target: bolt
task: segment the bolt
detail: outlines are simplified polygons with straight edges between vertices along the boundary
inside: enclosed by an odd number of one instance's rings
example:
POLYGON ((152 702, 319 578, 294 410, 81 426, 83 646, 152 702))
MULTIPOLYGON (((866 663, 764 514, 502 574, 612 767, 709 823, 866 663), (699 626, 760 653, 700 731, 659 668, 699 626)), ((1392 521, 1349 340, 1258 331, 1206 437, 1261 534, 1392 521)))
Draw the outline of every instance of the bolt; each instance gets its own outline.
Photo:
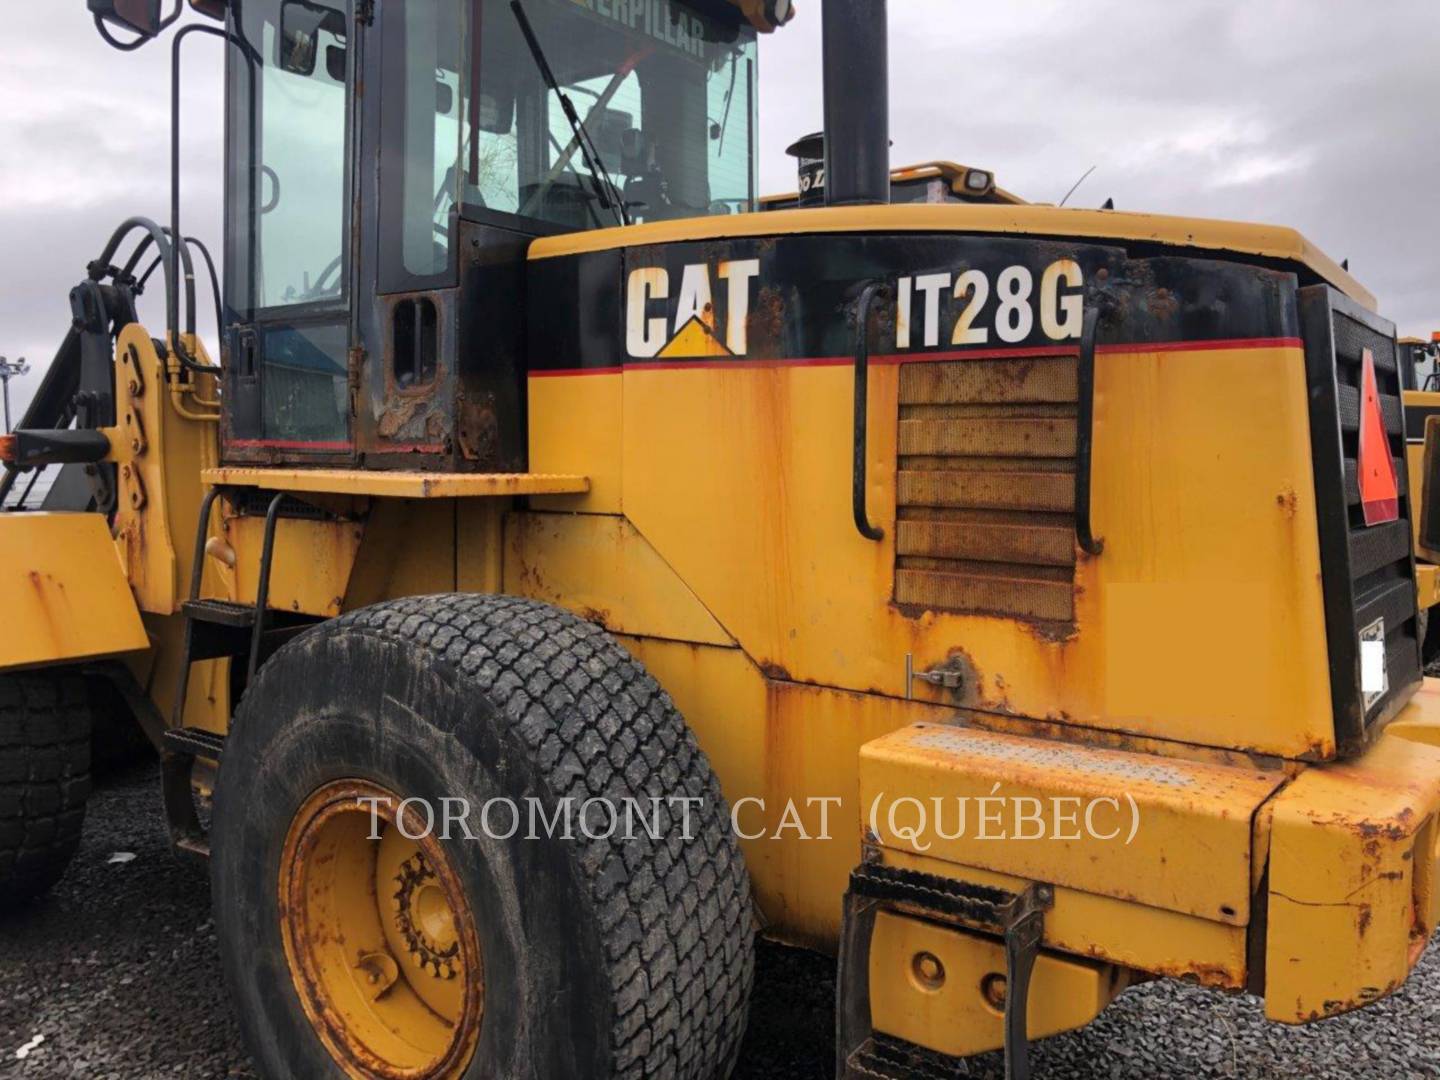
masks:
POLYGON ((937 956, 927 951, 916 953, 912 961, 912 966, 916 979, 925 989, 933 991, 939 989, 945 981, 945 973, 943 965, 937 956))
POLYGON ((1006 976, 1000 973, 990 973, 982 979, 980 988, 982 995, 988 1004, 994 1009, 1003 1011, 1005 1007, 1007 994, 1007 983, 1006 976))

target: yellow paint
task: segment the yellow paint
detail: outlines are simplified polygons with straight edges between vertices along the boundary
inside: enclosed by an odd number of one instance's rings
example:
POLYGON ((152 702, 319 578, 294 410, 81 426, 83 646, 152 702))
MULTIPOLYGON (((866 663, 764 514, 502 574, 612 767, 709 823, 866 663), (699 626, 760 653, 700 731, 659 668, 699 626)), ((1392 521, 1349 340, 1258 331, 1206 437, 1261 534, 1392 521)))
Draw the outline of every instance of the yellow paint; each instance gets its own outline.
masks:
MULTIPOLYGON (((883 911, 877 914, 869 969, 872 1025, 875 1031, 958 1058, 1003 1047, 1003 1009, 984 990, 1002 985, 1006 964, 1003 945, 996 939, 883 911), (930 969, 919 965, 922 953, 939 961, 940 978, 925 978, 930 969)), ((1027 1029, 1030 1039, 1040 1039, 1082 1026, 1096 1017, 1126 984, 1115 969, 1097 962, 1043 953, 1036 958, 1028 998, 1027 1029)))
POLYGON ((336 469, 293 469, 250 467, 222 467, 203 471, 202 478, 209 485, 262 487, 269 490, 403 498, 424 498, 435 499, 559 493, 582 493, 588 490, 588 479, 580 475, 545 475, 533 473, 438 473, 336 469))
MULTIPOLYGON (((199 472, 217 461, 215 428, 208 423, 187 419, 168 404, 166 368, 144 326, 134 323, 121 330, 116 347, 116 384, 118 429, 144 432, 142 447, 126 447, 127 460, 119 467, 119 498, 113 529, 136 601, 144 612, 165 615, 176 612, 189 591, 196 521, 203 492, 199 472)), ((205 595, 215 595, 223 586, 223 577, 212 564, 206 567, 205 595)), ((210 362, 199 341, 191 344, 201 362, 210 362)))
POLYGON ((1424 611, 1440 602, 1440 569, 1435 564, 1421 561, 1416 560, 1417 604, 1419 610, 1424 611))
MULTIPOLYGON (((1067 954, 1102 959, 1128 969, 1177 977, 1222 989, 1242 989, 1247 983, 1245 928, 1061 886, 1054 888, 1054 906, 1044 917, 1044 947, 1067 954)), ((972 866, 962 866, 887 848, 871 848, 884 864, 1013 892, 1023 890, 1029 880, 972 866)))
POLYGON ((867 744, 860 753, 860 793, 868 827, 882 846, 1240 926, 1250 919, 1251 817, 1285 779, 1283 773, 1178 760, 975 730, 951 725, 919 724, 867 744))
POLYGON ((102 514, 34 512, 0 514, 0 611, 4 612, 6 631, 0 635, 0 669, 92 658, 147 648, 148 640, 102 514))
POLYGON ((469 1067, 480 1032, 485 1004, 484 962, 474 913, 440 838, 396 817, 402 796, 367 780, 340 780, 320 788, 301 806, 291 824, 278 860, 282 942, 294 989, 313 1030, 348 1078, 363 1080, 378 1076, 457 1080, 469 1067))
POLYGON ((622 637, 622 641, 672 696, 710 760, 735 813, 747 866, 769 934, 790 942, 830 951, 837 941, 842 899, 850 872, 860 859, 861 812, 856 765, 861 744, 920 719, 940 720, 948 711, 935 706, 767 679, 738 649, 669 642, 650 638, 622 637), (793 816, 787 821, 787 808, 793 803, 793 816))
POLYGON ((622 376, 617 372, 573 377, 532 375, 528 380, 529 466, 542 473, 583 474, 591 480, 589 491, 579 495, 535 497, 531 503, 538 508, 619 514, 622 509, 621 467, 622 447, 622 376))
MULTIPOLYGON (((1402 736, 1398 731, 1387 731, 1364 756, 1353 761, 1308 769, 1275 799, 1270 856, 1265 998, 1268 1018, 1297 1024, 1353 1009, 1392 992, 1404 981, 1435 928, 1436 816, 1440 809, 1440 747, 1402 736)), ((1440 698, 1431 687, 1408 706, 1396 723, 1408 720, 1411 730, 1440 723, 1440 698)))
POLYGON ((975 672, 960 698, 917 682, 915 695, 938 703, 1292 757, 1334 753, 1303 357, 1294 347, 1214 350, 1102 354, 1098 362, 1093 522, 1108 544, 1101 558, 1080 560, 1076 570, 1076 631, 1048 632, 1009 618, 905 611, 885 601, 893 595, 897 367, 881 364, 870 373, 869 508, 886 537, 876 544, 857 535, 850 512, 852 374, 841 366, 624 371, 622 481, 625 514, 726 630, 762 666, 804 681, 903 698, 907 652, 921 671, 960 652, 975 672))
POLYGON ((577 611, 617 633, 727 646, 734 643, 697 599, 630 524, 618 516, 518 513, 509 516, 506 528, 504 591, 541 600, 577 611))
MULTIPOLYGON (((353 567, 364 533, 363 523, 353 520, 330 521, 282 517, 277 521, 267 607, 329 617, 340 614, 353 567)), ((224 519, 223 534, 236 553, 234 585, 225 598, 248 604, 255 603, 263 542, 265 517, 261 514, 241 515, 229 512, 224 519)))
POLYGON ((1404 710, 1387 725, 1385 732, 1386 738, 1400 738, 1440 748, 1440 679, 1428 677, 1423 679, 1421 687, 1404 710))
POLYGON ((505 519, 509 506, 509 499, 462 500, 456 504, 456 589, 467 592, 498 593, 503 592, 505 519))
POLYGON ((365 531, 346 590, 343 609, 347 611, 391 598, 451 591, 457 588, 457 501, 381 499, 370 508, 365 531))
POLYGON ((1236 252, 1303 265, 1366 307, 1375 311, 1376 299, 1347 272, 1295 230, 1276 226, 1162 215, 1022 205, 952 203, 813 208, 695 218, 592 230, 536 240, 528 253, 534 259, 639 246, 753 236, 838 233, 951 232, 1133 241, 1208 251, 1236 252))

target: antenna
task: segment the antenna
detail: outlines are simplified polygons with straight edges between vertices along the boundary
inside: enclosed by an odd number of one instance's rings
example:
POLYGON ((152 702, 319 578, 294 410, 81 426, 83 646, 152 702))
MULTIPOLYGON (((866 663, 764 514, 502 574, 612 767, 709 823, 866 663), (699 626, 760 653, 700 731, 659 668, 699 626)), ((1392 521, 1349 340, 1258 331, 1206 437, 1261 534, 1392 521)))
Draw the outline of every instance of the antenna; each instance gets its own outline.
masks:
POLYGON ((1085 171, 1060 201, 1058 206, 1063 207, 1071 196, 1081 185, 1097 167, 1097 165, 1093 165, 1085 171))

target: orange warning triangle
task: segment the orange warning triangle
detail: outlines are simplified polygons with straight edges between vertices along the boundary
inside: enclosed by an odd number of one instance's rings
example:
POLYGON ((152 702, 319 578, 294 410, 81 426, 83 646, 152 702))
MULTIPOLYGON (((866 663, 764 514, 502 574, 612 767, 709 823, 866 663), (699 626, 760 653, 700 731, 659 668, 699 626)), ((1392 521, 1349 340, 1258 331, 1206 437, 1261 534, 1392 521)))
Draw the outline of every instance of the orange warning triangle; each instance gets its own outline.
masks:
POLYGON ((1398 517, 1398 484, 1379 396, 1374 359, 1371 350, 1364 349, 1362 363, 1361 402, 1357 473, 1365 526, 1395 521, 1398 517))

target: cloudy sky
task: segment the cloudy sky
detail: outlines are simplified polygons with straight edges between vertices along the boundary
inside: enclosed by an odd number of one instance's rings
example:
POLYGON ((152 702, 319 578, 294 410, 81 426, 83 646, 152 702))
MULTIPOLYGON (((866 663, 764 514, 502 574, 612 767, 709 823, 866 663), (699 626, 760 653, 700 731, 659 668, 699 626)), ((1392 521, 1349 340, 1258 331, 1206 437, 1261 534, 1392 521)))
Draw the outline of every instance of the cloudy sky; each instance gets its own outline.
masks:
MULTIPOLYGON (((1088 167, 1097 167, 1070 202, 1095 207, 1111 196, 1119 208, 1283 223, 1297 227, 1338 260, 1344 257, 1404 332, 1427 334, 1440 326, 1440 7, 1436 0, 1088 0, 1005 0, 891 0, 892 158, 898 164, 943 157, 994 169, 1001 185, 1033 201, 1056 201, 1088 167)), ((93 32, 83 0, 0 1, 7 22, 0 57, 0 354, 47 363, 68 320, 67 293, 117 223, 136 212, 164 220, 168 212, 168 46, 161 43, 127 55, 107 48, 93 32)), ((783 146, 820 125, 819 0, 797 0, 799 19, 761 45, 762 189, 793 190, 795 176, 783 146)), ((221 119, 219 45, 205 38, 191 45, 183 128, 187 155, 183 183, 186 229, 218 247, 221 119)), ((15 387, 22 402, 35 374, 15 387)))

